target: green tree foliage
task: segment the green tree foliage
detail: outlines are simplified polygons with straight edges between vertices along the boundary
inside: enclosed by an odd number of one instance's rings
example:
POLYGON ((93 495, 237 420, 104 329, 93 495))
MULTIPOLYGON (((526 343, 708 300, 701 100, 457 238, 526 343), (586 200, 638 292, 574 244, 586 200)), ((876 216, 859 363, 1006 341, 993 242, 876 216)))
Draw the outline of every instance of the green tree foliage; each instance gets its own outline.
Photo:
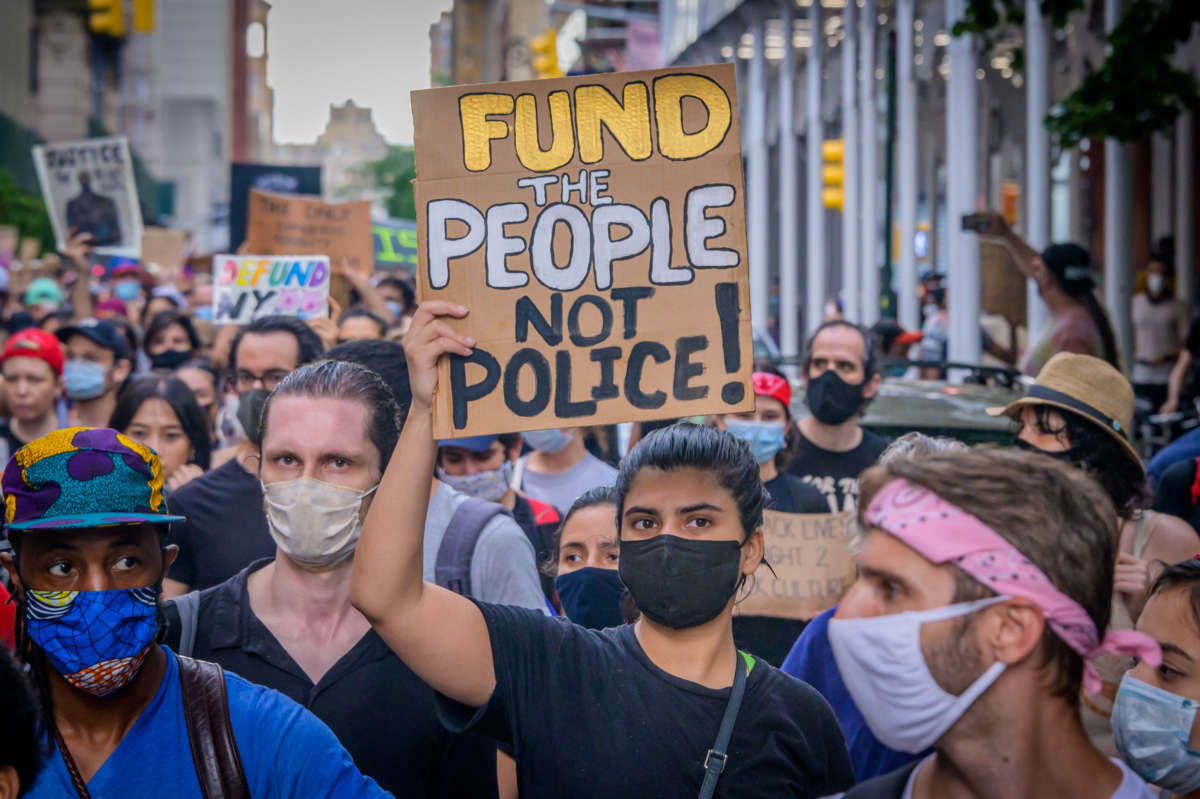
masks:
POLYGON ((0 224, 16 225, 22 237, 34 237, 40 240, 44 251, 53 251, 56 245, 50 220, 41 197, 24 193, 7 169, 0 168, 0 224))
MULTIPOLYGON (((1200 24, 1200 0, 1131 0, 1122 19, 1108 37, 1108 54, 1102 66, 1085 77, 1081 85, 1050 112, 1045 124, 1060 147, 1072 147, 1085 137, 1114 138, 1128 143, 1170 126, 1181 112, 1200 107, 1200 87, 1195 77, 1171 63, 1177 47, 1188 40, 1195 25, 1200 24)), ((954 27, 954 35, 977 34, 989 49, 1006 30, 1024 24, 1024 0, 968 0, 965 18, 954 27)), ((1063 29, 1071 15, 1084 7, 1084 0, 1040 0, 1041 11, 1050 26, 1063 29)), ((1014 53, 1013 69, 1023 68, 1020 51, 1014 53)))
POLYGON ((416 212, 412 181, 416 178, 413 148, 401 146, 390 146, 388 155, 383 159, 371 163, 367 166, 374 178, 375 185, 380 188, 390 189, 390 195, 385 204, 388 215, 393 218, 415 220, 416 212))

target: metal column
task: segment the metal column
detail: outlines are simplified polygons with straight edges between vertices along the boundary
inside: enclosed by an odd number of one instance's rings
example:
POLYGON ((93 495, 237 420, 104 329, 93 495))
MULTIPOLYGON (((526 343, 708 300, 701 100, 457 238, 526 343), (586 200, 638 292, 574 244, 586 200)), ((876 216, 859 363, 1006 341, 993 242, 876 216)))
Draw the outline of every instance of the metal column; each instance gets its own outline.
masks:
MULTIPOLYGON (((973 233, 962 231, 959 222, 962 216, 974 210, 978 191, 978 128, 979 124, 976 44, 973 35, 953 37, 948 47, 950 63, 947 90, 947 164, 946 187, 948 261, 949 359, 956 362, 979 363, 981 351, 979 249, 978 237, 973 233)), ((947 28, 951 28, 964 16, 965 0, 947 0, 947 28)))
POLYGON ((745 132, 747 143, 747 221, 752 322, 756 329, 766 330, 769 307, 769 247, 768 243, 769 187, 768 153, 766 138, 766 91, 765 20, 760 13, 752 22, 753 50, 748 66, 747 81, 747 123, 745 132))
POLYGON ((825 278, 825 211, 822 198, 822 155, 823 125, 821 116, 822 52, 824 41, 820 0, 813 0, 809 13, 811 24, 811 38, 806 67, 806 227, 806 304, 805 325, 810 334, 821 324, 826 291, 825 278))
MULTIPOLYGON (((896 21, 898 89, 898 185, 896 201, 899 213, 899 268, 897 277, 898 319, 901 326, 908 329, 919 329, 921 325, 917 297, 917 268, 913 244, 915 235, 918 197, 917 186, 918 153, 916 135, 916 88, 913 70, 914 0, 898 0, 896 21)), ((889 230, 886 234, 889 241, 892 234, 889 230)))
POLYGON ((787 357, 800 355, 800 339, 799 278, 800 261, 798 249, 799 241, 797 153, 794 120, 794 85, 796 77, 796 63, 793 45, 794 9, 792 0, 784 0, 781 4, 781 19, 783 31, 783 56, 779 66, 779 204, 780 346, 782 354, 787 357))
MULTIPOLYGON (((1116 335, 1118 351, 1125 369, 1131 368, 1133 353, 1131 302, 1133 289, 1132 238, 1132 147, 1113 139, 1105 139, 1104 300, 1116 335)), ((1124 0, 1105 0, 1105 15, 1106 31, 1111 32, 1122 16, 1125 6, 1124 0)))
MULTIPOLYGON (((1039 0, 1026 0, 1025 54, 1026 58, 1025 80, 1026 84, 1026 212, 1025 237, 1029 244, 1039 252, 1050 244, 1050 180, 1051 174, 1049 136, 1043 121, 1049 109, 1049 78, 1048 33, 1041 12, 1039 0)), ((1034 341, 1049 317, 1048 309, 1040 297, 1035 282, 1030 278, 1027 282, 1027 328, 1029 340, 1034 341)))
POLYGON ((880 265, 878 261, 879 232, 878 227, 878 197, 877 140, 878 134, 875 98, 875 46, 876 0, 865 0, 860 15, 859 117, 861 148, 859 205, 860 209, 860 227, 861 323, 869 326, 878 321, 880 314, 880 265))
POLYGON ((858 33, 856 22, 856 3, 848 0, 843 10, 843 26, 846 34, 842 43, 841 70, 843 162, 842 254, 844 309, 845 318, 857 323, 861 318, 860 308, 862 304, 860 276, 859 251, 860 232, 859 167, 860 142, 858 120, 856 72, 858 68, 856 41, 858 33))
POLYGON ((1175 127, 1175 222, 1174 226, 1175 248, 1176 295, 1190 305, 1195 302, 1195 288, 1194 277, 1196 246, 1194 223, 1195 217, 1194 192, 1194 136, 1195 118, 1194 113, 1188 112, 1178 117, 1175 127))

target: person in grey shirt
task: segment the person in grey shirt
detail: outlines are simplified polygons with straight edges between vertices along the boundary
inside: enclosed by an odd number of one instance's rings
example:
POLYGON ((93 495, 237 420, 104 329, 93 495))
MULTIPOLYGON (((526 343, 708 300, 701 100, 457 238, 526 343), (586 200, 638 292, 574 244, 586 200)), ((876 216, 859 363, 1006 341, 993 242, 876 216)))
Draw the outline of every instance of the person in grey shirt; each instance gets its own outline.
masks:
POLYGON ((530 431, 522 435, 533 451, 519 461, 514 472, 514 486, 528 495, 553 505, 563 516, 577 498, 590 488, 615 484, 616 470, 587 451, 580 428, 530 431))
MULTIPOLYGON (((548 611, 542 591, 532 544, 514 519, 506 513, 499 513, 487 520, 476 542, 470 564, 470 595, 482 601, 548 611)), ((468 497, 435 479, 425 521, 423 557, 423 579, 434 583, 438 553, 455 511, 468 497)))

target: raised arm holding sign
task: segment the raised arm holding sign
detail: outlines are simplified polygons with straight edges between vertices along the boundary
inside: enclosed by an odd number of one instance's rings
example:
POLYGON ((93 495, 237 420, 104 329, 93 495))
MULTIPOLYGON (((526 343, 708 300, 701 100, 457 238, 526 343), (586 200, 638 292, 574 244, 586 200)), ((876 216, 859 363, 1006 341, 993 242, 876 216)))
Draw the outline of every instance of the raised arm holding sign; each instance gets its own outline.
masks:
POLYGON ((448 437, 737 411, 754 407, 750 381, 752 352, 741 162, 734 74, 730 64, 635 73, 428 90, 413 93, 416 151, 420 298, 449 301, 472 309, 469 317, 447 323, 478 341, 470 356, 445 358, 434 408, 436 436, 448 437))

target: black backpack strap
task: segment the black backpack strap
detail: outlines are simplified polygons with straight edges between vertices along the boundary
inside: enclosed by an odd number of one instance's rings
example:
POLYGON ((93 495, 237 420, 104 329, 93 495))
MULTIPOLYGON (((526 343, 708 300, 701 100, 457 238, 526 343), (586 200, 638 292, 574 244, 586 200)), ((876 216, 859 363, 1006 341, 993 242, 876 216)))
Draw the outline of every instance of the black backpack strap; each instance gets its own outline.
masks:
POLYGON ((713 748, 709 750, 704 762, 706 773, 699 795, 699 799, 710 799, 714 794, 718 780, 726 765, 728 747, 744 695, 747 676, 747 667, 744 655, 738 650, 736 657, 734 680, 713 748))
POLYGON ((843 799, 898 799, 902 796, 910 776, 922 761, 918 760, 912 763, 894 771, 862 782, 845 793, 843 799))
POLYGON ((232 730, 229 711, 224 672, 220 665, 177 655, 184 712, 194 764, 203 796, 207 799, 250 799, 250 792, 232 730))
POLYGON ((470 580, 470 568, 476 544, 485 526, 497 515, 508 515, 507 510, 500 504, 469 496, 456 509, 450 520, 438 550, 435 571, 435 583, 462 595, 469 595, 473 592, 470 580))

